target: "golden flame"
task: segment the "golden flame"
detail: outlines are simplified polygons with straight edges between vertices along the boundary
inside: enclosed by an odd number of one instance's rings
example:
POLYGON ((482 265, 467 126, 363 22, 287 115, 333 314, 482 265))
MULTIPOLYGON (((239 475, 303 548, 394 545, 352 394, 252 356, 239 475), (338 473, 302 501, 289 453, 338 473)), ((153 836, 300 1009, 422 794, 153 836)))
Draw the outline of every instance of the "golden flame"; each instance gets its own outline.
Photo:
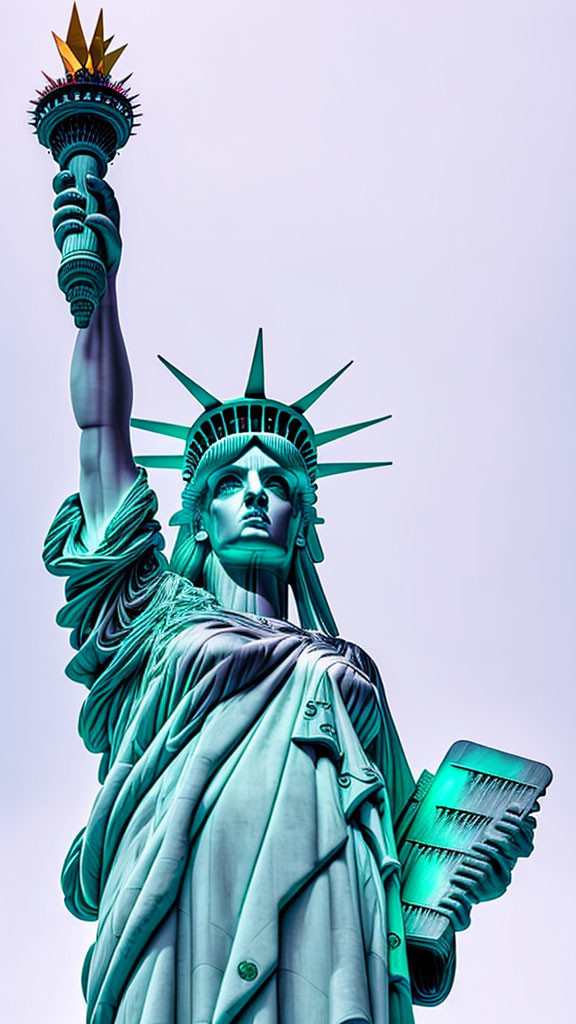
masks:
POLYGON ((87 45, 81 24, 76 4, 74 2, 66 42, 52 32, 66 71, 73 74, 81 69, 85 69, 90 72, 100 72, 107 76, 125 48, 127 44, 111 52, 107 52, 113 37, 104 40, 103 10, 100 11, 90 46, 87 45))

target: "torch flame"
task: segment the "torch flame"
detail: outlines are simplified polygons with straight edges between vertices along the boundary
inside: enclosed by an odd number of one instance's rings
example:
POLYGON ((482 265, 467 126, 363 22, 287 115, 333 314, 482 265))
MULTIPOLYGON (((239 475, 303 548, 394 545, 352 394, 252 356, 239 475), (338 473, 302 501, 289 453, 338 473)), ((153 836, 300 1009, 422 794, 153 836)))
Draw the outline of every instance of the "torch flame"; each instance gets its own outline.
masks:
POLYGON ((107 52, 113 37, 104 40, 103 10, 100 11, 90 46, 87 45, 81 24, 76 4, 74 2, 66 42, 52 32, 67 73, 74 74, 82 68, 92 73, 99 72, 107 76, 124 50, 127 44, 111 52, 107 52))

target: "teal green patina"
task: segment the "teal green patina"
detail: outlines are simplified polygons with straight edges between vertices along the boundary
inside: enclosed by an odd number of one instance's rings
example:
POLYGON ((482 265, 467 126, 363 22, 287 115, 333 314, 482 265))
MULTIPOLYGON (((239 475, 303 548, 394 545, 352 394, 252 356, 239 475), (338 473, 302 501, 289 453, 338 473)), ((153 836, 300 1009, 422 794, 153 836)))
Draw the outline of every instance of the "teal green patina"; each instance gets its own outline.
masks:
POLYGON ((209 594, 172 571, 164 559, 154 497, 142 472, 108 526, 99 549, 88 553, 82 539, 83 513, 77 496, 65 502, 48 536, 44 557, 51 572, 67 576, 68 603, 58 617, 78 650, 66 673, 90 689, 81 713, 80 732, 89 749, 101 754, 101 789, 88 824, 73 843, 63 873, 66 904, 79 918, 98 921, 98 934, 86 970, 89 1021, 99 1024, 140 1021, 152 1007, 163 1007, 155 1021, 252 1021, 257 1010, 269 1021, 412 1021, 408 960, 404 943, 394 820, 414 788, 374 663, 353 644, 264 617, 227 611, 209 594))
POLYGON ((257 977, 259 972, 257 967, 252 961, 242 961, 238 967, 239 976, 244 980, 248 982, 255 980, 257 977))
MULTIPOLYGON (((532 851, 533 803, 551 777, 540 765, 471 744, 455 744, 435 778, 424 772, 416 787, 398 738, 377 668, 364 650, 340 637, 316 569, 323 556, 317 532, 317 482, 321 477, 390 464, 318 462, 318 448, 389 417, 381 417, 315 433, 307 412, 347 367, 288 405, 266 395, 261 331, 243 396, 223 402, 164 358, 162 362, 203 408, 192 426, 137 418, 131 425, 185 442, 181 454, 133 457, 130 436, 132 380, 119 322, 115 284, 122 249, 118 203, 84 137, 84 152, 67 150, 55 180, 55 240, 64 254, 97 254, 100 279, 81 309, 71 377, 72 403, 81 434, 80 492, 64 502, 48 534, 43 557, 50 572, 65 578, 66 604, 57 619, 70 630, 74 655, 66 673, 87 688, 78 729, 87 748, 100 756, 99 789, 88 823, 72 843, 61 877, 67 906, 80 919, 98 922, 96 939, 82 972, 89 1024, 413 1024, 412 1002, 433 1005, 447 997, 455 973, 455 931, 468 927, 471 904, 503 893, 516 858, 532 851), (169 561, 145 468, 179 468, 183 477, 182 506, 171 521, 179 532, 169 561), (288 591, 294 594, 300 625, 288 622, 288 591)), ((75 10, 66 42, 57 43, 67 66, 67 81, 52 82, 34 115, 42 141, 67 143, 57 132, 63 103, 107 104, 109 64, 101 19, 88 49, 75 10)), ((122 93, 114 116, 131 117, 122 93)))

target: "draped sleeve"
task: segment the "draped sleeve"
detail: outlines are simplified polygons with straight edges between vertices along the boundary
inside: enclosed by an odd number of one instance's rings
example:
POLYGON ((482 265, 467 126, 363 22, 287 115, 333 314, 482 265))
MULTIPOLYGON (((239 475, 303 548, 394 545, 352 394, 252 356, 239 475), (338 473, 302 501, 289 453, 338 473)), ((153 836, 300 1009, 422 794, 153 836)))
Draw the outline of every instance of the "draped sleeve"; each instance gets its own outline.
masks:
MULTIPOLYGON (((164 542, 156 519, 157 497, 148 485, 145 472, 141 471, 111 519, 98 546, 88 549, 83 540, 85 522, 79 494, 72 495, 61 506, 47 535, 42 556, 49 572, 66 578, 65 589, 66 603, 57 616, 58 625, 71 629, 71 645, 77 653, 66 667, 67 675, 91 691, 81 710, 79 730, 89 750, 105 753, 109 747, 111 721, 117 717, 122 691, 126 692, 129 681, 136 678, 148 654, 154 635, 141 626, 149 614, 167 572, 166 561, 162 553, 164 542)), ((104 763, 100 773, 107 771, 104 763)))
MULTIPOLYGON (((147 484, 145 471, 141 472, 113 516, 98 547, 91 550, 86 547, 83 538, 85 522, 79 495, 75 493, 63 503, 50 528, 44 545, 43 558, 48 571, 55 575, 67 577, 65 588, 66 605, 57 614, 57 624, 73 629, 70 640, 73 648, 80 651, 92 635, 99 634, 105 651, 110 652, 157 587, 159 575, 167 565, 161 553, 164 546, 159 523, 154 517, 157 510, 157 497, 147 484)), ((73 659, 66 672, 72 677, 90 686, 90 671, 81 659, 73 659)))

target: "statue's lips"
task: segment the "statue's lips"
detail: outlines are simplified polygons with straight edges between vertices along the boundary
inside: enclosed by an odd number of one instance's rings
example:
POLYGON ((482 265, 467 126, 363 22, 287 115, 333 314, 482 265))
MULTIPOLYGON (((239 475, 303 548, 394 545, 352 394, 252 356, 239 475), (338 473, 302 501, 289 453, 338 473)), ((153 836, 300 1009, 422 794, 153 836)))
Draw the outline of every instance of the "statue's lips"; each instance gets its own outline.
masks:
POLYGON ((269 516, 264 512, 254 512, 252 511, 245 514, 242 518, 242 526, 251 526, 266 530, 267 530, 271 522, 269 516))

